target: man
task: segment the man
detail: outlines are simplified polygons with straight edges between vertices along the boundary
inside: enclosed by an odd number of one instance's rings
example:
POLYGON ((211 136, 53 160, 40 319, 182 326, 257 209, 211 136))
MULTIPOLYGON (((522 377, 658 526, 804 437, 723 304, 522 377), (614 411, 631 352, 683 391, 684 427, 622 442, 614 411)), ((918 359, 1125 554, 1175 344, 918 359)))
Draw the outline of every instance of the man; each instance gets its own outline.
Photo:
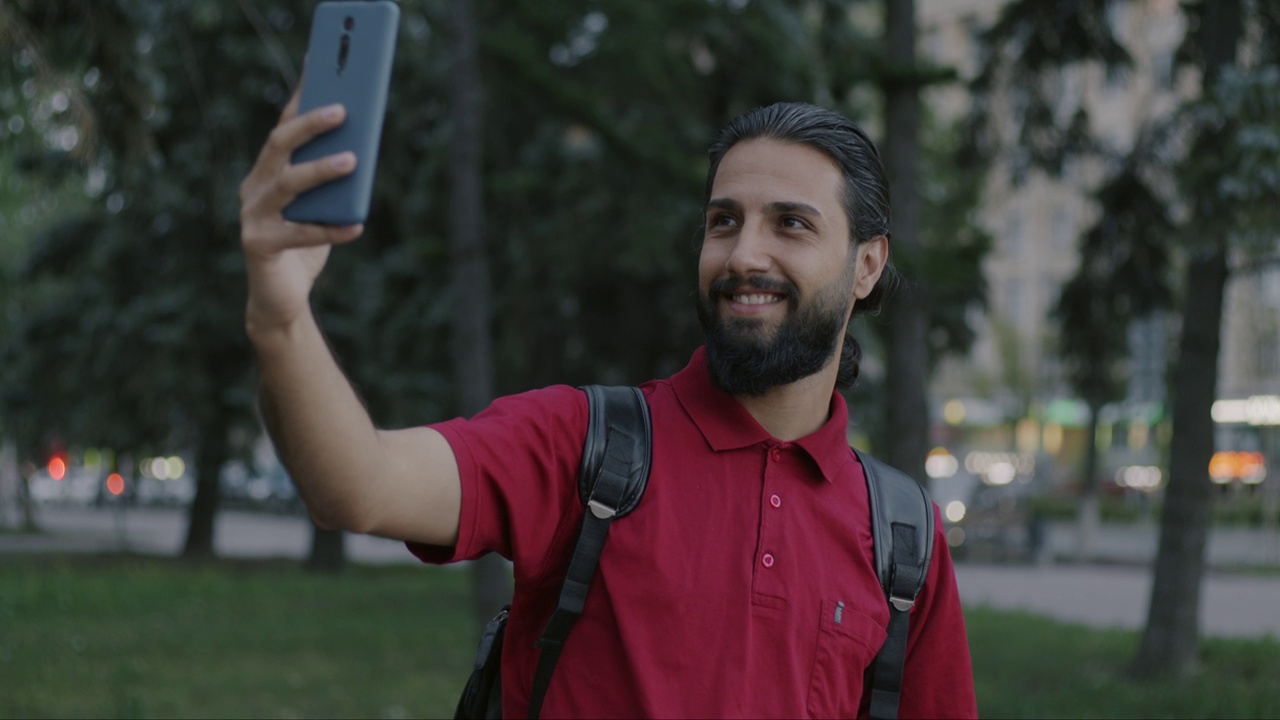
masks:
MULTIPOLYGON (((851 314, 875 305, 888 262, 888 192, 876 149, 859 129, 837 113, 800 103, 753 110, 724 129, 711 150, 697 308, 707 339, 682 372, 642 386, 654 420, 653 463, 648 489, 636 511, 613 525, 581 617, 567 643, 543 705, 543 716, 824 717, 866 714, 864 675, 886 635, 888 608, 874 570, 867 495, 862 468, 846 443, 847 406, 835 389, 856 379, 859 349, 847 332, 851 314)), ((280 211, 298 192, 352 170, 349 155, 290 167, 290 151, 343 120, 340 107, 297 116, 291 104, 242 187, 243 244, 250 278, 246 326, 260 358, 264 417, 318 524, 402 539, 425 562, 444 563, 497 552, 513 560, 516 587, 503 660, 504 714, 525 716, 536 660, 535 642, 554 607, 583 512, 575 486, 588 415, 584 393, 562 385, 500 399, 474 418, 394 431, 376 429, 329 353, 308 305, 308 292, 332 245, 356 239, 362 227, 324 228, 286 223, 280 211)), ((939 528, 925 587, 912 610, 900 716, 964 717, 976 715, 968 651, 950 557, 939 528)))

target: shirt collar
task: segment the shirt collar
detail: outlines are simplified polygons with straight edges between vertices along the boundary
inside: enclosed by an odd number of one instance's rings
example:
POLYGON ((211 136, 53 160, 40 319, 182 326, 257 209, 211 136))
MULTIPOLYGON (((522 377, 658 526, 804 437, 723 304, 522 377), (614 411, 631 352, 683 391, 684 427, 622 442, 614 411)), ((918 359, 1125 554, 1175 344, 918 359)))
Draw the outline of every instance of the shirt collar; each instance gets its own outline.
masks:
MULTIPOLYGON (((734 397, 717 387, 711 379, 705 356, 705 348, 700 347, 694 353, 688 365, 671 378, 675 395, 713 450, 717 452, 743 448, 756 444, 773 446, 784 444, 769 434, 734 397)), ((833 390, 827 422, 813 433, 793 442, 810 456, 828 482, 833 481, 854 458, 847 440, 848 409, 844 398, 833 390)))

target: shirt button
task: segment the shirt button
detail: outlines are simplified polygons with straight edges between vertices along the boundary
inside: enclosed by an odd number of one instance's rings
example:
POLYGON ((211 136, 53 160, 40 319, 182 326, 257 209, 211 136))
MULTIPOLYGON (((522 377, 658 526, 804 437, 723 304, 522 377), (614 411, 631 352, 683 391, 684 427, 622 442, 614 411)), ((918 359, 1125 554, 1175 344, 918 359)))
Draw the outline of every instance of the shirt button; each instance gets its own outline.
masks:
POLYGON ((776 493, 770 497, 769 503, 775 508, 779 508, 781 504, 781 498, 776 493))
POLYGON ((770 451, 770 456, 773 461, 778 461, 781 457, 781 450, 775 448, 770 451))
POLYGON ((771 568, 774 564, 774 556, 769 553, 765 553, 762 558, 762 564, 767 568, 771 568))

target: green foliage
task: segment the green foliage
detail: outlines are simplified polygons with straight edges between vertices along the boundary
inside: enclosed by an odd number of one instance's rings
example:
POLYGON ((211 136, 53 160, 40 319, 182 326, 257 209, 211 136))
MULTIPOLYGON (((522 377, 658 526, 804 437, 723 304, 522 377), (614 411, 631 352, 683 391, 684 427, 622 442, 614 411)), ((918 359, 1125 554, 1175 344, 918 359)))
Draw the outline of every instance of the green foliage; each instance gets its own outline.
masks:
MULTIPOLYGON (((962 163, 963 143, 951 129, 934 122, 929 125, 923 142, 921 182, 921 229, 923 252, 920 258, 907 258, 919 265, 920 286, 926 291, 929 323, 927 335, 931 368, 945 355, 967 353, 975 338, 975 331, 970 322, 974 314, 985 312, 988 306, 988 286, 981 266, 993 244, 993 237, 981 227, 976 218, 984 186, 962 163)), ((894 263, 903 261, 900 254, 894 263)))
POLYGON ((1059 351, 1069 383, 1077 396, 1085 400, 1095 412, 1105 404, 1123 399, 1127 384, 1128 329, 1132 321, 1172 305, 1169 239, 1176 229, 1164 202, 1143 177, 1144 146, 1140 144, 1121 168, 1094 193, 1100 212, 1098 221, 1082 235, 1080 243, 1080 267, 1062 288, 1052 316, 1060 323, 1059 351))
POLYGON ((94 202, 83 213, 67 216, 35 239, 16 279, 23 287, 36 289, 33 302, 21 304, 4 337, 5 393, 9 410, 23 418, 28 448, 51 434, 123 449, 163 446, 190 447, 209 435, 226 435, 230 426, 252 423, 248 348, 242 329, 243 270, 235 241, 238 209, 234 186, 275 113, 261 99, 275 84, 278 98, 284 93, 259 60, 258 37, 244 17, 211 13, 203 3, 181 2, 158 5, 120 1, 92 5, 53 3, 20 8, 34 36, 23 51, 44 56, 48 67, 26 79, 58 85, 60 78, 86 77, 81 92, 90 112, 93 135, 83 141, 95 151, 80 171, 88 175, 94 202))
MULTIPOLYGON (((1274 251, 1276 232, 1280 225, 1280 209, 1275 201, 1280 192, 1280 65, 1271 64, 1249 68, 1227 67, 1214 82, 1211 95, 1191 104, 1187 111, 1188 120, 1195 129, 1192 149, 1180 167, 1180 180, 1186 196, 1190 198, 1202 227, 1215 227, 1215 234, 1228 234, 1246 252, 1274 251)), ((1199 238, 1192 236, 1192 247, 1201 245, 1199 238)))
MULTIPOLYGON (((255 436, 253 360, 243 334, 244 277, 237 241, 238 187, 299 74, 313 3, 302 0, 29 2, 3 5, 5 50, 28 59, 0 69, 0 107, 33 118, 39 100, 64 91, 68 104, 28 130, 5 171, 22 178, 13 202, 38 194, 36 178, 64 178, 76 201, 58 205, 57 224, 33 223, 12 252, 14 272, 0 332, 0 406, 19 428, 25 455, 53 437, 125 451, 199 446, 212 438, 255 436), (79 141, 67 149, 47 140, 76 127, 79 141)), ((476 2, 484 96, 485 241, 492 276, 490 306, 499 394, 554 383, 637 382, 681 368, 702 337, 692 308, 708 145, 715 130, 742 110, 780 100, 814 100, 865 121, 885 67, 859 1, 575 0, 556 2, 476 2)), ((449 259, 450 62, 445 0, 405 0, 370 220, 361 241, 335 249, 314 293, 314 305, 332 345, 379 425, 396 426, 442 419, 459 412, 450 359, 454 306, 449 259)), ((982 297, 977 267, 987 244, 963 221, 976 198, 966 178, 952 174, 928 189, 930 215, 956 225, 934 230, 921 263, 936 282, 936 354, 966 346, 972 336, 962 309, 982 297)), ((203 473, 215 474, 220 459, 209 457, 203 473)))
MULTIPOLYGON (((1129 499, 1103 494, 1098 499, 1100 519, 1105 522, 1122 523, 1132 523, 1158 516, 1159 508, 1158 504, 1146 503, 1138 504, 1129 499)), ((1079 503, 1077 497, 1053 496, 1034 497, 1028 504, 1030 511, 1048 520, 1067 521, 1077 521, 1079 513, 1079 503)))
POLYGON ((1108 9, 1130 0, 1015 0, 1004 5, 995 24, 983 32, 981 70, 969 85, 973 96, 972 109, 966 122, 966 158, 975 167, 986 167, 997 161, 1007 162, 1015 183, 1022 181, 1033 168, 1057 177, 1071 160, 1103 150, 1093 138, 1087 107, 1066 107, 1060 94, 1062 68, 1099 62, 1110 76, 1125 72, 1133 62, 1107 18, 1108 9), (1002 131, 990 109, 996 97, 1006 97, 1013 112, 1000 120, 1012 124, 1002 131))

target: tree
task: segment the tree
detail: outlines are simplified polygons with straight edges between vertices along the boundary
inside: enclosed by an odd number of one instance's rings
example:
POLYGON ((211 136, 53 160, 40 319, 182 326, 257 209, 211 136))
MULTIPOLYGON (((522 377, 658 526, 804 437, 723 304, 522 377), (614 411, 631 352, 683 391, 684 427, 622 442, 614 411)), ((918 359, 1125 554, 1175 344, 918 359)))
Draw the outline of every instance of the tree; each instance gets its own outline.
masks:
POLYGON ((1202 99, 1190 108, 1193 138, 1179 168, 1182 194, 1189 206, 1186 286, 1178 353, 1173 378, 1173 423, 1168 484, 1165 491, 1148 618, 1140 649, 1130 670, 1137 676, 1164 674, 1184 676, 1194 673, 1198 662, 1200 593, 1211 506, 1207 468, 1215 447, 1211 408, 1216 397, 1223 301, 1233 246, 1241 250, 1273 249, 1280 221, 1274 202, 1280 184, 1275 176, 1280 127, 1276 121, 1278 79, 1274 64, 1280 51, 1280 13, 1272 4, 1229 0, 1202 3, 1193 8, 1188 51, 1203 67, 1202 99), (1251 50, 1254 66, 1235 69, 1243 47, 1251 50), (1250 42, 1248 26, 1258 31, 1250 42))
POLYGON ((88 210, 48 230, 29 252, 18 278, 26 287, 39 289, 6 334, 8 406, 32 424, 89 443, 130 450, 175 444, 194 448, 198 487, 183 553, 190 558, 212 554, 219 471, 231 450, 227 443, 233 428, 250 422, 247 348, 240 322, 223 300, 241 281, 226 239, 234 236, 235 211, 226 162, 219 162, 218 149, 236 147, 240 118, 218 117, 213 88, 237 89, 235 49, 214 18, 185 4, 171 16, 159 9, 128 3, 52 3, 19 5, 17 13, 47 41, 50 64, 72 77, 98 77, 86 93, 100 150, 87 168, 65 149, 35 160, 44 169, 62 166, 99 173, 98 199, 88 210), (200 66, 190 54, 222 43, 227 62, 200 66), (184 253, 172 253, 172 241, 181 240, 184 253), (167 282, 176 276, 190 281, 167 282))
POLYGON ((1079 270, 1062 288, 1053 314, 1060 323, 1059 352, 1070 387, 1088 406, 1087 443, 1079 503, 1078 558, 1091 560, 1099 522, 1099 509, 1097 493, 1099 416, 1104 405, 1123 399, 1126 392, 1129 324, 1171 304, 1168 239, 1176 231, 1164 201, 1141 176, 1147 161, 1148 143, 1139 142, 1120 170, 1094 193, 1100 209, 1099 220, 1081 236, 1079 270))
MULTIPOLYGON (((556 382, 633 382, 668 374, 684 364, 701 337, 690 303, 708 145, 715 128, 747 108, 786 99, 814 99, 860 119, 875 110, 859 90, 877 87, 876 48, 851 14, 853 0, 815 2, 690 0, 475 3, 476 61, 485 94, 502 102, 475 125, 484 226, 478 236, 491 275, 487 311, 443 289, 479 287, 452 278, 453 182, 453 60, 447 1, 406 0, 368 232, 359 242, 334 251, 312 300, 330 344, 380 426, 422 423, 474 411, 455 382, 453 348, 465 343, 454 312, 477 310, 492 335, 492 396, 556 382)), ((242 330, 243 273, 237 245, 235 189, 297 79, 290 59, 302 57, 310 3, 294 0, 239 0, 235 3, 28 0, 7 5, 48 40, 50 66, 74 79, 98 78, 84 93, 99 152, 88 159, 47 151, 25 174, 60 167, 78 184, 95 179, 86 209, 47 229, 25 256, 4 340, 6 412, 24 427, 139 454, 160 446, 198 448, 201 495, 193 506, 190 547, 195 554, 211 549, 218 468, 236 448, 227 438, 255 435, 253 363, 242 330), (111 387, 117 397, 82 390, 111 387)))
MULTIPOLYGON (((1117 274, 1123 265, 1131 276, 1144 268, 1132 264, 1129 253, 1147 236, 1135 237, 1139 227, 1132 219, 1134 212, 1156 213, 1149 204, 1126 208, 1128 201, 1154 199, 1142 178, 1137 162, 1151 151, 1134 149, 1124 162, 1115 158, 1116 152, 1092 138, 1089 108, 1080 98, 1060 96, 1063 72, 1098 63, 1111 77, 1132 67, 1132 58, 1116 36, 1106 14, 1117 0, 1033 2, 1015 0, 1004 7, 995 23, 982 36, 983 63, 971 86, 973 101, 966 135, 969 166, 988 174, 998 173, 1016 188, 1036 171, 1059 179, 1067 167, 1088 160, 1122 168, 1097 192, 1102 218, 1082 239, 1081 262, 1075 276, 1064 285, 1053 313, 1062 325, 1058 345, 1068 383, 1090 408, 1085 467, 1079 502, 1079 553, 1088 556, 1097 527, 1096 465, 1098 413, 1103 405, 1123 396, 1122 367, 1128 358, 1127 331, 1134 306, 1154 303, 1141 292, 1150 282, 1128 288, 1117 274), (1007 108, 1003 113, 990 113, 992 107, 1007 108)), ((1005 382, 1021 386, 1024 406, 1030 407, 1032 381, 1012 362, 1005 371, 1017 369, 1005 382)), ((1017 345, 1010 328, 1001 329, 1005 358, 1018 358, 1017 345)), ((1165 271, 1162 265, 1147 268, 1155 278, 1165 271)))
MULTIPOLYGON (((1207 465, 1213 450, 1213 426, 1210 410, 1215 395, 1223 292, 1228 274, 1228 250, 1243 236, 1263 237, 1274 243, 1275 222, 1274 195, 1274 174, 1258 170, 1274 165, 1272 109, 1275 86, 1255 67, 1275 60, 1278 15, 1273 3, 1233 0, 1185 4, 1189 30, 1179 53, 1180 63, 1201 69, 1201 96, 1183 111, 1165 151, 1135 157, 1137 169, 1123 167, 1106 194, 1127 183, 1136 190, 1138 180, 1174 173, 1179 179, 1176 196, 1145 190, 1122 201, 1126 203, 1153 201, 1165 203, 1167 217, 1185 216, 1168 239, 1181 235, 1186 270, 1180 340, 1171 392, 1174 426, 1148 626, 1132 670, 1137 675, 1192 672, 1197 654, 1199 591, 1209 516, 1207 465), (1248 42, 1253 79, 1225 82, 1240 47, 1248 42)), ((1112 34, 1107 22, 1108 0, 1011 3, 985 37, 989 55, 974 88, 976 98, 987 99, 1000 87, 1012 93, 1014 131, 1004 136, 985 116, 975 115, 969 131, 975 154, 991 158, 999 147, 1014 147, 1010 171, 1015 179, 1034 167, 1056 173, 1072 157, 1099 155, 1084 108, 1064 118, 1056 110, 1049 79, 1064 66, 1083 61, 1098 61, 1110 70, 1129 66, 1128 53, 1112 34)), ((1104 278, 1085 262, 1074 286, 1063 291, 1063 322, 1094 324, 1082 295, 1117 285, 1120 277, 1104 278)), ((1103 396, 1112 379, 1106 371, 1079 375, 1076 380, 1090 395, 1103 396)), ((1089 351, 1101 370, 1112 369, 1116 356, 1105 350, 1080 348, 1072 363, 1085 363, 1089 351)), ((1112 216, 1122 209, 1103 203, 1105 212, 1112 216)))
MULTIPOLYGON (((454 369, 461 413, 468 416, 478 413, 493 399, 493 362, 489 311, 490 301, 489 268, 484 238, 484 213, 482 171, 483 86, 478 63, 478 40, 473 7, 470 0, 457 0, 450 5, 453 77, 451 118, 453 135, 451 147, 451 229, 453 254, 455 310, 454 369)), ((476 621, 481 626, 511 597, 511 583, 506 564, 496 555, 479 558, 472 566, 472 593, 476 621)))
POLYGON ((886 338, 885 415, 885 461, 913 476, 918 482, 928 483, 923 466, 929 443, 929 417, 926 397, 928 360, 925 288, 918 275, 922 251, 919 183, 921 134, 919 80, 916 74, 916 21, 914 0, 885 0, 885 46, 892 73, 887 73, 884 83, 886 132, 883 153, 893 204, 893 240, 896 262, 908 271, 889 304, 884 332, 886 338))

